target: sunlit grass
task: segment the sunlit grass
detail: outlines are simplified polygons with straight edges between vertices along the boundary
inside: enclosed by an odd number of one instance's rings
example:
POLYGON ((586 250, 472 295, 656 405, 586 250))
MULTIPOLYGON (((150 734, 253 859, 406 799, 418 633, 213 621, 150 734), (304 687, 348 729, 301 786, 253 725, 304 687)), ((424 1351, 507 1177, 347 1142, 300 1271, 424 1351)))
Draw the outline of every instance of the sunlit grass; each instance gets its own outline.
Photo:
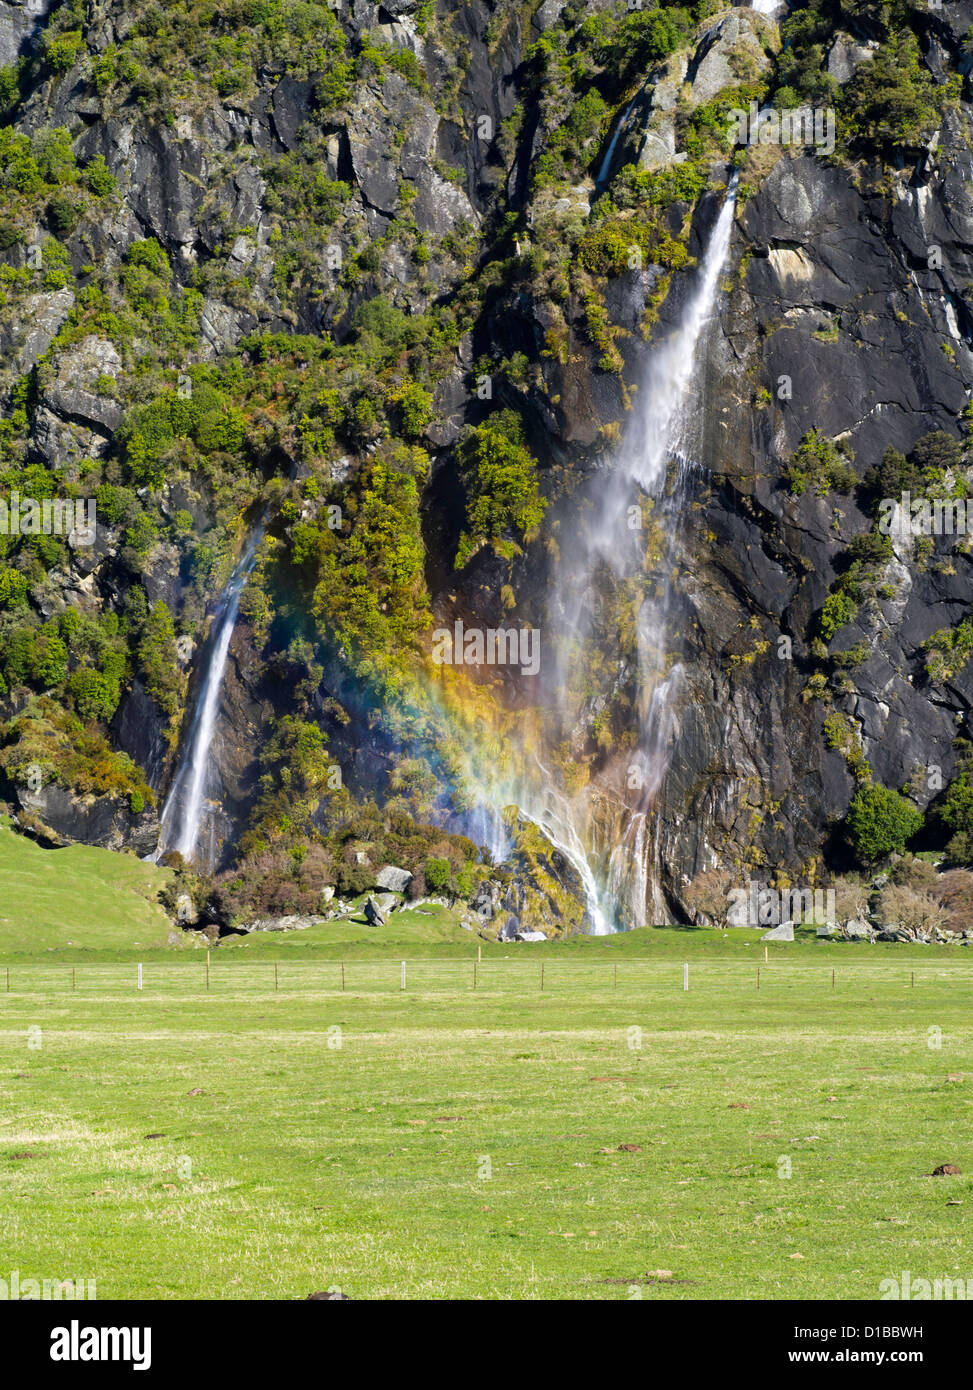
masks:
POLYGON ((475 944, 464 959, 409 959, 404 993, 397 958, 346 961, 343 994, 338 961, 291 959, 275 962, 245 952, 212 955, 208 992, 202 956, 150 959, 138 994, 133 963, 78 966, 72 992, 70 965, 14 964, 9 995, 0 969, 0 1166, 4 1193, 0 1275, 96 1278, 100 1297, 296 1297, 337 1284, 354 1297, 621 1298, 875 1297, 886 1274, 973 1276, 964 1232, 973 1168, 973 1025, 970 1020, 972 962, 963 951, 885 958, 816 945, 724 960, 717 945, 690 956, 690 991, 681 988, 685 934, 665 933, 669 953, 648 961, 543 947, 544 985, 534 948, 511 948, 474 966, 475 944), (963 1177, 927 1177, 942 1162, 958 1163, 963 1177))

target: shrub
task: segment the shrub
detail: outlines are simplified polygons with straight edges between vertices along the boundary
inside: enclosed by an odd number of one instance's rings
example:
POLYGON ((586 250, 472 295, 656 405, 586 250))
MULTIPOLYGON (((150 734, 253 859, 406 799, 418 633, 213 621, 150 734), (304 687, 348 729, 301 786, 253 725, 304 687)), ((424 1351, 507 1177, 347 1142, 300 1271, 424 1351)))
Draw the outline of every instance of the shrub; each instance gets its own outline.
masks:
POLYGON ((78 29, 54 35, 45 35, 44 44, 44 54, 47 62, 55 73, 62 73, 71 68, 80 53, 83 43, 82 31, 78 29))
POLYGON ((806 434, 782 474, 783 480, 793 495, 802 495, 811 486, 819 496, 826 496, 830 491, 849 492, 856 486, 858 479, 851 465, 853 454, 842 444, 837 444, 816 428, 806 434))
POLYGON ((389 400, 399 406, 402 434, 411 440, 420 438, 431 421, 433 412, 433 398, 431 393, 418 383, 410 382, 399 387, 390 395, 389 400))
POLYGON ((819 632, 826 641, 830 641, 839 628, 851 621, 857 615, 858 603, 844 590, 838 589, 829 595, 821 609, 818 620, 819 632))
POLYGON ((726 869, 715 868, 702 871, 691 881, 684 893, 686 903, 696 916, 706 918, 715 928, 726 929, 729 924, 730 902, 730 891, 739 884, 739 876, 726 869))
POLYGON ((111 173, 106 161, 102 155, 98 155, 85 166, 84 175, 89 191, 96 197, 100 198, 110 195, 117 187, 117 180, 111 173))
POLYGON ((485 423, 468 431, 459 448, 460 473, 466 490, 468 531, 462 537, 456 559, 457 569, 466 563, 479 541, 499 538, 510 531, 526 532, 540 523, 547 506, 539 491, 536 462, 524 444, 520 421, 511 410, 498 412, 485 423))
POLYGON ((427 889, 431 893, 440 893, 446 891, 449 887, 452 874, 450 862, 447 858, 431 857, 425 861, 423 873, 427 889))
POLYGON ((174 719, 178 716, 181 705, 182 685, 173 620, 165 601, 158 600, 149 610, 139 644, 138 653, 142 668, 146 690, 164 712, 174 719))
POLYGON ((934 885, 924 888, 901 884, 889 883, 881 891, 880 910, 883 921, 914 931, 927 931, 945 928, 950 923, 950 912, 943 906, 939 893, 934 885))
POLYGON ((859 861, 866 865, 872 865, 886 858, 893 853, 903 853, 908 842, 923 825, 923 816, 916 806, 896 791, 879 785, 860 788, 851 801, 847 817, 847 826, 854 849, 859 861))
POLYGON ((904 148, 916 150, 922 147, 939 122, 938 106, 942 99, 929 70, 923 63, 917 38, 909 28, 904 28, 892 33, 876 54, 858 66, 844 93, 844 113, 851 126, 853 143, 876 147, 891 157, 904 148))
POLYGON ((339 894, 345 897, 356 897, 368 892, 374 885, 374 872, 366 866, 354 862, 343 864, 339 867, 335 885, 339 894))
POLYGON ((951 679, 965 666, 973 651, 973 618, 968 617, 963 619, 953 628, 942 629, 934 633, 922 643, 922 648, 927 653, 926 670, 932 680, 942 683, 951 679))

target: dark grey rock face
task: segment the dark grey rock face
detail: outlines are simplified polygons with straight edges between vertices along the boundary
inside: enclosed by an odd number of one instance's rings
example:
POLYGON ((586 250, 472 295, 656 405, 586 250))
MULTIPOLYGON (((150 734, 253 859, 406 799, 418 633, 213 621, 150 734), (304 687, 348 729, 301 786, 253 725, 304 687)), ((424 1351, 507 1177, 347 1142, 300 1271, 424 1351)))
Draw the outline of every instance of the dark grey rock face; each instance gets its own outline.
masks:
MULTIPOLYGON (((714 482, 702 495, 702 518, 679 587, 677 628, 686 635, 688 685, 679 738, 662 796, 663 860, 671 894, 712 856, 759 856, 793 869, 814 862, 828 842, 827 825, 843 815, 854 787, 840 757, 823 744, 821 702, 804 702, 810 625, 833 583, 850 540, 871 525, 848 494, 793 498, 780 482, 781 467, 809 429, 849 441, 859 477, 891 446, 906 452, 927 432, 940 428, 954 435, 973 380, 973 360, 967 330, 970 291, 968 223, 973 201, 957 170, 967 167, 970 130, 966 121, 954 147, 924 169, 921 183, 900 182, 892 207, 857 190, 848 175, 811 156, 781 159, 739 217, 734 259, 746 269, 720 307, 721 332, 711 349, 701 454, 714 482), (731 638, 754 619, 769 649, 728 669, 731 638), (781 636, 793 642, 793 660, 777 658, 781 636), (771 398, 763 409, 747 409, 761 387, 771 398), (925 266, 932 245, 942 252, 936 270, 925 266)), ((968 672, 944 686, 933 685, 924 672, 923 640, 968 613, 973 593, 971 559, 960 552, 940 569, 892 563, 895 596, 871 605, 835 636, 832 652, 865 643, 867 659, 851 669, 834 707, 856 720, 876 781, 899 788, 920 768, 938 768, 948 781, 955 759, 952 743, 970 709, 968 672)))
POLYGON ((132 813, 125 802, 111 797, 77 796, 66 788, 52 784, 35 792, 22 788, 18 793, 23 828, 50 843, 65 844, 80 842, 114 850, 129 848, 141 855, 148 855, 155 849, 158 839, 158 817, 154 812, 132 813))
MULTIPOLYGON (((683 668, 669 768, 652 808, 665 910, 680 916, 686 880, 716 860, 807 872, 833 850, 833 832, 854 790, 844 759, 822 736, 825 707, 807 694, 814 618, 838 577, 849 542, 872 524, 852 493, 792 497, 780 480, 787 461, 809 430, 848 441, 859 477, 891 446, 906 452, 931 429, 958 434, 973 381, 973 127, 965 100, 946 116, 937 142, 908 170, 848 170, 812 154, 778 150, 739 209, 714 332, 709 337, 696 416, 696 473, 685 517, 673 530, 672 654, 683 668)), ((561 0, 497 17, 485 0, 462 4, 453 31, 464 52, 459 73, 416 27, 417 0, 353 0, 340 20, 355 35, 378 25, 394 46, 418 57, 428 93, 390 66, 369 76, 326 122, 322 174, 350 186, 350 211, 334 237, 345 263, 370 242, 382 242, 383 293, 409 316, 458 294, 498 213, 516 212, 544 251, 545 218, 586 218, 609 135, 587 179, 554 195, 533 191, 545 134, 532 107, 509 149, 474 133, 482 117, 497 131, 523 100, 525 48, 560 22, 561 0), (406 205, 432 254, 422 275, 397 222, 406 205), (475 249, 454 254, 448 238, 465 226, 475 249)), ((563 540, 612 462, 612 432, 624 432, 648 354, 670 333, 690 290, 690 275, 665 273, 650 263, 605 281, 604 307, 625 367, 604 371, 572 286, 557 301, 506 267, 436 385, 430 482, 423 501, 432 607, 502 622, 507 585, 516 593, 518 619, 556 620, 548 533, 510 562, 485 548, 462 573, 452 570, 453 521, 462 504, 454 447, 478 408, 469 397, 475 363, 527 358, 527 376, 497 378, 496 404, 521 410, 563 540)), ((317 101, 313 81, 267 68, 247 94, 156 119, 131 101, 104 112, 81 70, 36 85, 17 120, 25 132, 66 125, 82 162, 102 154, 118 183, 118 197, 86 229, 91 257, 117 266, 133 241, 157 237, 183 286, 221 246, 230 276, 248 280, 246 301, 224 298, 210 285, 203 303, 201 358, 211 362, 252 330, 348 334, 352 311, 376 286, 345 290, 336 271, 326 292, 285 313, 278 294, 265 208, 265 157, 298 154, 317 101)), ((948 564, 890 561, 886 592, 834 636, 829 656, 865 649, 833 695, 833 708, 853 719, 877 781, 900 788, 919 766, 952 773, 955 736, 971 709, 973 669, 934 685, 924 671, 923 641, 970 612, 971 558, 957 551, 948 564)), ((111 342, 93 332, 43 361, 76 303, 72 290, 37 290, 0 329, 0 393, 41 363, 31 457, 70 478, 82 458, 111 459, 122 414, 109 387, 121 364, 111 342)), ((677 106, 697 107, 730 84, 741 56, 766 71, 765 21, 743 8, 706 23, 695 48, 637 75, 608 173, 629 162, 649 171, 678 163, 677 106)), ((293 707, 292 683, 258 654, 246 621, 234 635, 215 737, 218 863, 225 864, 257 793, 260 751, 277 716, 293 707)), ((550 844, 533 843, 521 824, 512 882, 492 881, 473 903, 477 917, 503 935, 585 921, 579 874, 550 844)), ((55 786, 22 807, 58 835, 104 844, 149 845, 153 821, 107 803, 86 804, 55 786)), ((161 794, 173 770, 163 717, 138 680, 124 694, 110 732, 161 794)), ((54 596, 94 608, 121 603, 120 536, 100 526, 95 547, 75 552, 54 596)), ((606 628, 600 687, 565 742, 589 753, 598 702, 637 698, 637 678, 606 628)), ((163 539, 139 572, 146 597, 181 612, 189 590, 184 553, 163 539)), ((390 750, 356 712, 342 754, 361 787, 379 786, 390 750)), ((936 61, 969 74, 966 40, 973 4, 947 4, 935 12, 936 61)), ((0 63, 12 63, 36 38, 38 7, 0 1, 0 63)), ((869 39, 841 31, 826 48, 827 71, 846 83, 871 51, 869 39)), ((165 495, 165 515, 210 516, 214 500, 204 484, 165 495)), ((132 19, 114 5, 90 25, 99 53, 118 40, 132 19)), ((696 206, 689 249, 700 254, 720 203, 710 192, 696 206)), ((627 805, 608 754, 592 756, 593 781, 608 800, 627 805)), ((352 477, 360 462, 351 452, 332 466, 337 481, 352 477)), ((511 707, 527 699, 515 677, 501 689, 511 707)), ((327 672, 327 686, 344 698, 347 673, 327 672)), ((3 257, 20 269, 25 249, 15 245, 3 257)), ((674 233, 688 206, 669 210, 674 233)))

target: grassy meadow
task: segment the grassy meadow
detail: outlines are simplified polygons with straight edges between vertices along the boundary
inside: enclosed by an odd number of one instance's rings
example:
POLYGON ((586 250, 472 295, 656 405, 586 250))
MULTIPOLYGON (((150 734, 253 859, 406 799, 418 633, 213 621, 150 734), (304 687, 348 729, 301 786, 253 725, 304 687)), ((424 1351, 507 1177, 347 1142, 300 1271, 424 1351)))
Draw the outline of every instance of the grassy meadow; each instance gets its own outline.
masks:
POLYGON ((647 928, 615 939, 482 947, 444 911, 396 914, 384 930, 348 920, 294 935, 249 937, 206 949, 165 948, 144 893, 152 867, 123 859, 115 895, 96 889, 98 851, 41 851, 30 845, 28 860, 52 895, 38 912, 35 951, 28 950, 9 887, 0 928, 0 1178, 4 1190, 0 1277, 95 1278, 99 1298, 297 1298, 335 1286, 354 1298, 641 1299, 877 1298, 881 1278, 909 1269, 914 1277, 973 1277, 967 1226, 973 1197, 973 949, 795 942, 761 946, 758 932, 647 928), (73 856, 94 875, 88 893, 60 902, 36 855, 73 856), (960 1176, 929 1177, 944 1162, 959 1166, 960 1176))

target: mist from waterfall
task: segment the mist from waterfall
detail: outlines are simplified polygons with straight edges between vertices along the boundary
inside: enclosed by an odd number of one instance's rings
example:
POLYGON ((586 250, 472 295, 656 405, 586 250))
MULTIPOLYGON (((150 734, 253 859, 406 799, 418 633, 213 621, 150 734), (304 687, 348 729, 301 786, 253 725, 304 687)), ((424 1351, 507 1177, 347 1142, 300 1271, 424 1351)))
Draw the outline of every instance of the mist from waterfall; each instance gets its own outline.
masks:
POLYGON ((265 518, 249 536, 239 559, 221 595, 213 618, 208 641, 209 653, 204 675, 196 696, 182 756, 161 816, 159 845, 154 857, 157 861, 168 852, 178 852, 186 860, 211 870, 216 860, 217 850, 212 833, 204 846, 212 777, 212 750, 229 647, 238 616, 241 596, 247 580, 254 567, 265 524, 265 518))
POLYGON ((570 539, 559 538, 563 551, 552 590, 548 621, 557 634, 557 653, 544 678, 544 702, 556 722, 555 742, 566 743, 580 724, 590 732, 607 706, 609 695, 599 684, 599 634, 616 622, 629 623, 628 642, 636 667, 635 745, 614 769, 614 786, 599 779, 573 795, 561 791, 546 765, 519 781, 511 800, 544 830, 580 874, 588 901, 589 928, 595 935, 664 918, 665 908, 653 866, 658 854, 658 830, 651 812, 678 732, 679 693, 684 683, 683 669, 669 656, 672 541, 678 528, 698 437, 700 365, 705 337, 714 315, 733 228, 737 180, 734 172, 676 328, 650 355, 623 441, 610 469, 600 473, 570 539), (659 578, 647 574, 647 536, 662 547, 653 569, 659 578))

